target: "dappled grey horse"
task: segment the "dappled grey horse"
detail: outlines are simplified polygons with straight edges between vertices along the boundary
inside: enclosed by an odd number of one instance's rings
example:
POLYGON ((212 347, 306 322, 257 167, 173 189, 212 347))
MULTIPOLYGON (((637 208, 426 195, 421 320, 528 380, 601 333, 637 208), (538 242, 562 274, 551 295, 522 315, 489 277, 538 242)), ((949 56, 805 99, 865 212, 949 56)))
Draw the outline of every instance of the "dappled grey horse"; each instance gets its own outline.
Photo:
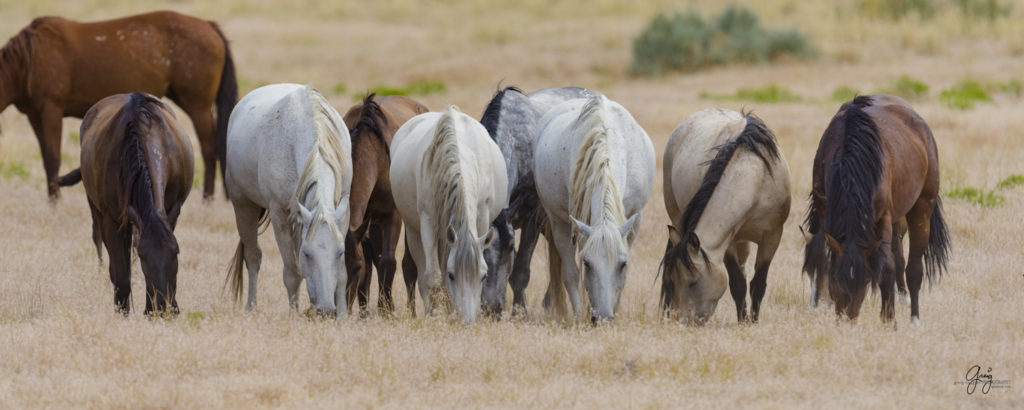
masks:
POLYGON ((482 298, 485 312, 499 316, 503 310, 506 302, 506 286, 512 285, 514 306, 525 311, 525 290, 530 278, 530 267, 533 251, 545 220, 545 215, 538 198, 533 173, 533 144, 540 119, 553 107, 565 101, 599 95, 597 92, 577 87, 548 88, 526 95, 518 87, 506 87, 497 92, 485 109, 481 122, 500 149, 507 165, 509 205, 492 224, 498 236, 484 254, 488 271, 484 284, 482 298), (515 229, 522 229, 518 253, 515 248, 515 229))

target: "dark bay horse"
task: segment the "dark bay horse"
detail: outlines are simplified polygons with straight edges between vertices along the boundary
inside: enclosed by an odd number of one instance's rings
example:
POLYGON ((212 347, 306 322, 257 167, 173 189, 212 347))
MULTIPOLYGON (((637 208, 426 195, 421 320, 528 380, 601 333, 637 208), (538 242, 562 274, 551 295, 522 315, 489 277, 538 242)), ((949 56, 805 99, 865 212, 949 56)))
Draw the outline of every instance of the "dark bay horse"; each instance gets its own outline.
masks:
POLYGON ((518 87, 505 87, 495 93, 485 109, 481 121, 491 137, 498 145, 506 161, 509 196, 509 205, 491 225, 498 234, 491 247, 485 250, 485 259, 488 265, 488 274, 485 280, 482 297, 484 312, 500 317, 506 302, 506 288, 512 286, 514 308, 526 312, 525 291, 530 278, 530 266, 533 252, 546 220, 536 189, 534 174, 533 152, 537 129, 543 116, 556 105, 566 101, 600 95, 596 92, 577 87, 546 88, 526 95, 518 87), (515 247, 515 229, 521 230, 518 252, 515 247))
POLYGON ((814 160, 812 189, 808 214, 804 224, 811 237, 805 248, 804 269, 816 284, 823 284, 825 275, 837 314, 856 319, 869 285, 881 289, 881 319, 887 322, 894 318, 895 281, 904 264, 900 240, 903 229, 908 230, 910 246, 906 261, 906 281, 911 301, 911 324, 919 323, 919 292, 923 277, 933 278, 944 271, 950 250, 950 238, 942 213, 937 149, 931 130, 922 118, 901 98, 889 95, 857 96, 841 106, 822 137, 814 160))
POLYGON ((131 246, 135 247, 145 276, 147 293, 145 313, 162 312, 178 313, 178 308, 175 297, 179 247, 173 232, 183 203, 188 196, 193 182, 193 152, 189 137, 178 122, 171 108, 152 95, 134 93, 115 95, 102 99, 85 114, 81 127, 81 168, 60 178, 63 187, 82 181, 86 191, 93 221, 93 238, 99 257, 101 244, 105 245, 109 258, 109 270, 114 289, 114 300, 118 309, 126 315, 130 310, 131 280, 131 246))
POLYGON ((223 162, 228 118, 237 100, 237 83, 228 43, 216 23, 167 11, 163 11, 92 23, 81 23, 57 17, 39 17, 9 40, 0 51, 0 112, 12 103, 27 116, 39 142, 48 183, 48 194, 53 201, 59 198, 57 179, 61 158, 62 118, 68 116, 81 118, 100 99, 117 93, 144 92, 158 97, 167 96, 187 113, 195 126, 204 162, 204 199, 213 196, 217 161, 223 162), (216 102, 216 121, 212 110, 216 102))
MULTIPOLYGON (((396 268, 395 250, 399 239, 402 223, 392 195, 389 172, 390 166, 390 143, 396 131, 410 118, 429 111, 424 105, 403 96, 377 96, 372 92, 343 116, 349 131, 352 144, 353 176, 349 202, 350 210, 349 231, 346 238, 346 248, 352 250, 346 253, 348 274, 347 299, 350 304, 358 296, 361 313, 365 315, 368 302, 368 295, 373 265, 377 268, 379 289, 378 308, 385 314, 390 314, 394 308, 391 295, 391 288, 396 268)), ((409 297, 410 312, 414 312, 416 269, 402 269, 409 297)))

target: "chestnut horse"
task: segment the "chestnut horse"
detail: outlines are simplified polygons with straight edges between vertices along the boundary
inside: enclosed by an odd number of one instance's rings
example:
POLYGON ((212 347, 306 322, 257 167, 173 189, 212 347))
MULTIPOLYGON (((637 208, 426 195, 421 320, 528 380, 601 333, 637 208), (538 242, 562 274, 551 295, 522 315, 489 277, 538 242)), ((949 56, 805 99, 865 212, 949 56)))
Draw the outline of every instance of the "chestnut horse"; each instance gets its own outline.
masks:
POLYGON ((110 259, 109 270, 114 289, 116 307, 126 315, 130 311, 131 279, 131 245, 135 246, 146 281, 146 314, 169 311, 175 314, 179 311, 175 298, 179 248, 173 232, 183 203, 190 193, 193 180, 193 152, 189 136, 177 121, 172 109, 154 96, 141 93, 115 95, 102 99, 85 114, 81 127, 81 168, 61 178, 61 186, 67 186, 82 181, 86 191, 93 222, 93 240, 101 259, 100 244, 105 245, 110 259))
MULTIPOLYGON (((395 250, 398 242, 402 225, 392 194, 389 174, 391 141, 397 129, 413 116, 430 111, 424 105, 403 96, 377 96, 372 92, 361 102, 350 108, 343 118, 351 136, 353 169, 351 192, 349 201, 350 213, 349 231, 346 240, 346 265, 348 270, 347 299, 350 305, 357 295, 361 314, 366 314, 370 281, 373 265, 378 269, 378 308, 386 315, 393 311, 391 288, 396 268, 395 250)), ((415 270, 403 270, 409 298, 410 311, 414 311, 415 270)))
POLYGON ((837 314, 856 319, 869 285, 881 289, 881 319, 886 322, 891 321, 895 315, 894 293, 897 273, 902 270, 902 251, 893 256, 904 226, 909 230, 909 253, 906 260, 906 279, 911 301, 911 324, 919 323, 919 292, 923 276, 933 279, 944 271, 950 249, 950 237, 941 213, 940 184, 937 148, 930 128, 905 100, 891 95, 857 96, 841 106, 822 137, 813 164, 813 186, 805 226, 811 237, 806 246, 804 268, 815 284, 822 275, 828 275, 829 289, 837 314))
POLYGON ((199 140, 205 167, 203 198, 213 196, 217 161, 223 162, 228 118, 237 100, 237 83, 228 43, 215 23, 167 11, 163 11, 92 23, 81 23, 57 17, 39 17, 9 40, 0 51, 0 112, 12 103, 27 116, 40 145, 51 201, 59 198, 57 179, 61 157, 62 117, 81 117, 100 99, 117 93, 144 92, 159 97, 166 96, 184 110, 192 120, 199 140), (216 123, 212 110, 215 103, 217 107, 216 123))

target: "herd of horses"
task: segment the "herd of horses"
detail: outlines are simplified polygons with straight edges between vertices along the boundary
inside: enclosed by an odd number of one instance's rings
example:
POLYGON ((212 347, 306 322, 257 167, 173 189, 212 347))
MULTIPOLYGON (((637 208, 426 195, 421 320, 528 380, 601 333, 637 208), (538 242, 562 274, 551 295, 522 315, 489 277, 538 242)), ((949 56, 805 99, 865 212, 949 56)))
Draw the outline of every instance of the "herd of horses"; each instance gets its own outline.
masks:
MULTIPOLYGON (((343 318, 357 299, 361 315, 367 313, 372 269, 378 270, 378 309, 384 316, 394 311, 391 289, 397 266, 395 251, 403 224, 405 244, 402 271, 413 316, 417 285, 426 315, 449 311, 468 324, 482 312, 499 316, 506 308, 506 288, 512 287, 514 313, 525 313, 531 258, 540 233, 548 240, 550 282, 542 304, 550 314, 571 320, 612 321, 616 315, 643 209, 653 191, 656 155, 651 139, 625 108, 598 92, 576 87, 549 88, 527 94, 515 87, 502 88, 491 98, 479 122, 452 105, 436 113, 408 97, 368 95, 343 116, 311 85, 277 84, 257 88, 238 101, 233 62, 227 42, 215 23, 171 12, 158 12, 95 23, 79 23, 55 17, 38 18, 0 48, 0 109, 12 104, 28 116, 40 144, 51 199, 59 198, 58 186, 84 184, 99 258, 105 245, 117 308, 126 315, 131 308, 130 267, 133 247, 146 280, 146 314, 176 313, 177 244, 173 231, 193 181, 193 154, 189 137, 161 97, 166 96, 188 114, 194 124, 205 166, 204 199, 213 194, 217 162, 221 166, 226 193, 234 208, 239 241, 225 280, 239 300, 248 274, 247 310, 255 307, 262 254, 256 238, 271 225, 283 260, 283 278, 291 307, 299 309, 298 288, 305 281, 311 307, 321 315, 343 318), (81 168, 58 178, 62 117, 81 117, 81 168)), ((896 293, 909 293, 912 323, 918 323, 920 284, 944 272, 951 242, 942 214, 937 150, 930 128, 905 100, 890 95, 869 95, 842 104, 822 136, 813 162, 813 185, 803 231, 806 243, 803 270, 811 277, 813 306, 827 289, 837 315, 856 319, 868 289, 881 290, 881 320, 893 321, 896 293), (903 258, 903 235, 909 235, 909 254, 903 258)), ((727 288, 733 297, 738 321, 758 321, 770 265, 780 242, 791 203, 789 167, 770 128, 757 115, 707 108, 685 118, 671 134, 663 156, 664 203, 671 222, 661 269, 660 305, 665 315, 697 325, 708 321, 727 288), (755 253, 748 311, 745 263, 755 253)))

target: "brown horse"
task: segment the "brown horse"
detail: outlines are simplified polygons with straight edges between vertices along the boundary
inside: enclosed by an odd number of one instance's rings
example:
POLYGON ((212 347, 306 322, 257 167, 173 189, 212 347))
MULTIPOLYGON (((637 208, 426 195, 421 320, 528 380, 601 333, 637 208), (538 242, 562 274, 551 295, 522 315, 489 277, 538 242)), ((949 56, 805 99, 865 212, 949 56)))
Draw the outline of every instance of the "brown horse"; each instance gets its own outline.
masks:
MULTIPOLYGON (((395 133, 401 125, 414 116, 429 111, 425 106, 411 99, 400 96, 385 96, 377 97, 372 92, 360 103, 352 107, 343 117, 350 130, 352 144, 353 174, 350 198, 350 223, 346 243, 346 264, 348 272, 347 299, 350 305, 358 292, 361 315, 366 314, 370 281, 373 265, 377 267, 379 289, 378 308, 387 315, 393 311, 391 288, 396 268, 395 251, 402 225, 392 194, 389 174, 390 164, 389 146, 395 133), (355 244, 359 244, 362 251, 356 250, 355 244), (366 263, 368 259, 372 266, 366 263)), ((414 289, 416 278, 416 270, 403 270, 408 293, 410 310, 414 312, 414 289)))
POLYGON ((101 257, 100 244, 105 244, 110 259, 109 270, 115 293, 114 300, 118 309, 126 315, 130 310, 131 276, 131 247, 134 243, 146 281, 146 313, 165 312, 177 313, 178 309, 175 297, 179 247, 173 233, 183 203, 190 192, 193 180, 193 152, 189 137, 178 122, 171 108, 152 95, 134 93, 115 95, 102 99, 85 114, 81 127, 81 168, 60 178, 62 187, 82 181, 86 191, 93 221, 93 240, 101 257))
POLYGON ((944 271, 950 249, 950 239, 941 211, 937 149, 931 130, 922 118, 901 98, 888 95, 859 96, 842 105, 822 137, 813 164, 813 185, 805 227, 811 236, 806 246, 804 269, 818 285, 826 275, 837 315, 846 314, 851 320, 856 318, 869 285, 881 289, 881 316, 883 321, 892 321, 895 313, 894 296, 896 277, 903 268, 901 236, 904 229, 909 231, 909 252, 906 262, 906 280, 911 300, 911 324, 919 323, 919 292, 924 275, 930 280, 944 271))
POLYGON ((237 98, 237 83, 228 43, 215 23, 167 11, 163 11, 92 23, 81 23, 57 17, 39 17, 9 40, 0 51, 0 111, 13 103, 19 111, 26 114, 39 141, 51 200, 59 198, 57 175, 59 170, 62 118, 66 116, 81 117, 100 99, 117 93, 144 92, 160 97, 165 95, 185 111, 192 120, 200 143, 205 167, 204 198, 213 196, 217 161, 223 163, 228 118, 237 98), (217 108, 216 123, 212 111, 215 101, 217 108))

